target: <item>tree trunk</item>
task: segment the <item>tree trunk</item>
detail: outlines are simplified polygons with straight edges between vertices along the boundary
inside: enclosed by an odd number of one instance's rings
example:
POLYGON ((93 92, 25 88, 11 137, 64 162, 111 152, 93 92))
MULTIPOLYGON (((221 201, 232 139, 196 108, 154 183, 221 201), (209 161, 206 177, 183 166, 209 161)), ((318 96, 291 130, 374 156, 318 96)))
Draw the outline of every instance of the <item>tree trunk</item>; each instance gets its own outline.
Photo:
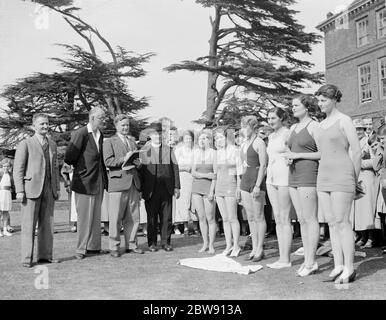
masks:
MULTIPOLYGON (((207 104, 205 114, 207 124, 212 123, 215 115, 216 109, 216 100, 218 95, 217 93, 216 86, 218 75, 212 72, 208 72, 207 95, 207 104)), ((213 21, 211 17, 212 33, 209 42, 209 67, 218 67, 217 53, 218 33, 220 24, 221 14, 220 15, 221 7, 219 6, 215 6, 215 18, 213 21)))

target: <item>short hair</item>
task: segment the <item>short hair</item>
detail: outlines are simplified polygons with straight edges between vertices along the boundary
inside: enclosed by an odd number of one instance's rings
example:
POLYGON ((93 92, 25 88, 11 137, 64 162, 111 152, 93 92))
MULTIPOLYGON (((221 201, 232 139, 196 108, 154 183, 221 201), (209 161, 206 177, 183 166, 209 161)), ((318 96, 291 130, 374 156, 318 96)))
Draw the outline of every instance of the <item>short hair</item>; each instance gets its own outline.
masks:
POLYGON ((197 143, 198 143, 200 136, 205 135, 208 137, 209 141, 209 144, 211 148, 213 145, 213 134, 211 129, 203 129, 200 131, 199 132, 197 136, 197 143))
POLYGON ((342 95, 342 94, 338 87, 334 85, 330 84, 326 84, 319 88, 315 94, 317 96, 321 95, 327 98, 335 100, 339 103, 341 101, 342 95))
POLYGON ((306 109, 309 114, 314 114, 319 111, 320 111, 317 103, 317 99, 312 95, 308 94, 299 94, 292 99, 295 100, 299 100, 301 103, 306 109))
POLYGON ((105 113, 105 112, 102 108, 98 107, 96 107, 92 108, 89 112, 89 118, 90 118, 96 114, 96 113, 101 112, 105 113))
POLYGON ((119 114, 115 116, 114 121, 114 125, 116 126, 120 121, 125 120, 126 120, 126 119, 130 121, 130 117, 127 115, 123 114, 119 114))
POLYGON ((0 165, 3 166, 6 164, 10 164, 8 165, 12 166, 12 162, 11 159, 7 158, 5 158, 1 160, 0 165))
POLYGON ((277 115, 283 124, 287 119, 288 121, 289 116, 288 112, 284 109, 279 107, 273 107, 275 108, 271 108, 268 112, 268 114, 273 113, 277 115))
POLYGON ((236 134, 234 129, 229 127, 230 126, 219 126, 214 129, 214 137, 218 132, 218 134, 222 134, 225 137, 226 141, 226 145, 232 144, 233 145, 235 144, 236 134))
POLYGON ((249 126, 254 131, 256 131, 259 125, 259 122, 257 117, 253 115, 249 115, 251 116, 243 116, 241 119, 241 125, 242 127, 249 126))
POLYGON ((39 118, 43 118, 49 120, 49 116, 47 114, 43 113, 35 113, 32 118, 32 123, 34 124, 37 119, 39 118))
POLYGON ((189 135, 191 138, 193 142, 194 140, 194 134, 192 130, 185 130, 182 134, 182 138, 187 135, 189 135))

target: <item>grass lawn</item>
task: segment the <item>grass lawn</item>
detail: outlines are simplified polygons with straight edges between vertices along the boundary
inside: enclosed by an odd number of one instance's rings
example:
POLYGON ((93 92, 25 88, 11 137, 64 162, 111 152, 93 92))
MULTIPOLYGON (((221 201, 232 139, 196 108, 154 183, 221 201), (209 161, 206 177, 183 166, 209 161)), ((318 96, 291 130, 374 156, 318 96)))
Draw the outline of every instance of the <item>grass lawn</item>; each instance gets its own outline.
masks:
MULTIPOLYGON (((338 289, 331 283, 323 282, 332 268, 332 260, 327 257, 318 257, 318 263, 321 271, 312 277, 300 278, 295 276, 296 270, 302 261, 302 257, 292 256, 293 267, 283 270, 271 270, 264 265, 276 260, 278 254, 277 243, 274 238, 268 239, 266 245, 266 259, 262 261, 263 269, 253 274, 245 275, 198 270, 178 265, 179 259, 206 256, 197 252, 201 245, 201 238, 195 237, 173 236, 172 241, 175 250, 171 252, 160 251, 153 253, 148 252, 144 236, 139 238, 140 247, 147 251, 144 255, 124 254, 118 259, 111 258, 109 254, 89 257, 80 261, 75 259, 76 234, 69 232, 68 221, 68 210, 64 202, 57 202, 55 217, 54 257, 63 260, 60 264, 48 265, 49 285, 48 289, 35 289, 35 280, 39 275, 35 266, 30 269, 22 268, 20 262, 20 213, 18 204, 14 204, 15 211, 11 213, 12 224, 17 230, 13 236, 0 238, 0 268, 2 283, 0 290, 0 299, 161 299, 210 299, 253 299, 386 299, 386 257, 379 248, 366 250, 367 258, 356 257, 355 263, 358 273, 357 281, 345 288, 338 289)), ((225 248, 224 238, 217 238, 216 248, 219 253, 225 248)), ((244 265, 249 263, 244 260, 248 252, 244 252, 236 260, 244 265)), ((108 249, 108 237, 102 237, 102 249, 108 249)), ((292 249, 297 249, 301 244, 297 238, 292 249)), ((243 236, 240 241, 246 241, 243 236)))

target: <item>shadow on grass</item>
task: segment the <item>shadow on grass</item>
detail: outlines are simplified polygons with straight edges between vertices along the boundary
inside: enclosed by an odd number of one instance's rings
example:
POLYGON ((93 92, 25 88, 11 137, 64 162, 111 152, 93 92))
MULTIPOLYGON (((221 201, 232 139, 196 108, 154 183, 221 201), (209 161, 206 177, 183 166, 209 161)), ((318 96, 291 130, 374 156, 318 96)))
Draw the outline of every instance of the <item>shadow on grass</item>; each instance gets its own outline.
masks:
POLYGON ((361 278, 365 278, 370 276, 376 273, 380 270, 382 270, 386 269, 386 255, 382 255, 382 252, 379 250, 374 251, 372 250, 366 259, 358 265, 357 269, 358 279, 361 278))

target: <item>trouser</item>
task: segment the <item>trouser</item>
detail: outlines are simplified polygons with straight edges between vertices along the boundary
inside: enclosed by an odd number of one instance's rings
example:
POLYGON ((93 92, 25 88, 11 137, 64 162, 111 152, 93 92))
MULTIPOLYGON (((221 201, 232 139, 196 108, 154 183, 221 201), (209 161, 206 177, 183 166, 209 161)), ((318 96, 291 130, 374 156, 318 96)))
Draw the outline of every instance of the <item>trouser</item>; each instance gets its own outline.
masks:
POLYGON ((149 246, 157 244, 157 232, 158 218, 159 216, 161 235, 161 245, 170 245, 172 229, 173 229, 172 220, 172 196, 167 191, 166 186, 162 185, 155 185, 153 193, 150 199, 145 201, 145 206, 147 213, 147 220, 148 244, 149 246))
POLYGON ((52 259, 53 251, 54 216, 54 199, 51 184, 49 181, 44 183, 43 190, 39 198, 31 199, 27 198, 21 205, 21 255, 22 263, 32 263, 33 257, 36 222, 38 224, 38 234, 37 259, 52 259))
POLYGON ((100 228, 101 222, 101 206, 103 198, 103 186, 101 185, 99 189, 100 193, 93 195, 80 194, 75 192, 75 199, 76 209, 78 216, 77 226, 78 240, 77 246, 76 253, 85 254, 89 250, 101 250, 101 232, 100 228))
POLYGON ((125 242, 126 249, 132 249, 137 248, 136 236, 140 221, 139 205, 140 195, 133 183, 129 190, 118 192, 109 192, 108 219, 109 217, 109 245, 111 251, 119 250, 120 244, 120 234, 121 224, 123 225, 125 242))

